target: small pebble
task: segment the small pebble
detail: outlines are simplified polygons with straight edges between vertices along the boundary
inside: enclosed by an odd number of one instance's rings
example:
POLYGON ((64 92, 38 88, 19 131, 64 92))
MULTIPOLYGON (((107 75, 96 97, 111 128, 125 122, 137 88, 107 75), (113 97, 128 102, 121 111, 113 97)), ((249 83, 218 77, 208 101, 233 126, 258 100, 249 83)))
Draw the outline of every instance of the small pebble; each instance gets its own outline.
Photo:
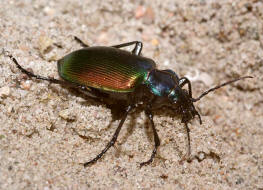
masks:
POLYGON ((163 64, 166 66, 170 65, 170 61, 169 60, 165 60, 163 64))
POLYGON ((10 95, 10 88, 7 86, 3 86, 5 87, 1 87, 0 90, 0 97, 4 97, 2 98, 7 97, 10 95))
POLYGON ((202 151, 201 154, 200 152, 198 156, 200 160, 203 160, 205 157, 205 155, 202 151))
POLYGON ((25 81, 21 81, 21 88, 25 90, 30 90, 32 82, 31 84, 31 81, 27 80, 25 81))
POLYGON ((186 77, 191 81, 201 81, 207 86, 211 86, 213 83, 214 82, 212 78, 209 74, 204 72, 200 72, 199 70, 193 70, 195 71, 191 71, 187 72, 186 77))
POLYGON ((108 38, 109 38, 106 32, 102 32, 102 33, 98 35, 97 40, 96 40, 98 44, 107 44, 108 42, 108 38))
POLYGON ((69 109, 64 109, 66 110, 63 110, 59 112, 59 116, 63 118, 65 120, 69 121, 73 121, 77 118, 76 117, 75 115, 71 113, 69 109))
POLYGON ((143 19, 144 24, 152 24, 154 21, 155 15, 153 9, 150 7, 149 6, 146 10, 145 15, 143 19))
POLYGON ((156 39, 152 39, 151 43, 152 43, 153 46, 158 46, 159 45, 159 41, 156 39))
POLYGON ((51 47, 53 43, 52 39, 51 39, 45 35, 41 35, 38 40, 39 49, 42 56, 46 53, 48 52, 51 47))
POLYGON ((44 8, 44 13, 49 16, 53 16, 55 13, 55 9, 51 8, 47 6, 47 7, 44 8))
POLYGON ((134 14, 136 19, 140 19, 141 18, 143 19, 143 23, 145 24, 149 24, 153 23, 155 16, 153 9, 150 7, 138 6, 136 9, 134 14))
POLYGON ((138 6, 135 11, 135 18, 138 19, 144 16, 146 9, 146 8, 142 6, 138 6))

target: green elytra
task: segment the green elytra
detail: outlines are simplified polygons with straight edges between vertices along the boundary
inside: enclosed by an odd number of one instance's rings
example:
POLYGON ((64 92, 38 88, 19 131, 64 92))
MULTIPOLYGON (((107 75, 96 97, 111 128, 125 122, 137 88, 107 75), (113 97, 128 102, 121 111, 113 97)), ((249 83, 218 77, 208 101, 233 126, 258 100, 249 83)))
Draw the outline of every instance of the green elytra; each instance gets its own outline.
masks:
POLYGON ((125 51, 112 47, 96 47, 84 48, 73 52, 67 55, 58 61, 58 71, 60 76, 67 81, 81 85, 98 89, 106 91, 117 92, 132 92, 141 84, 147 80, 148 73, 156 67, 156 65, 153 60, 140 56, 134 55, 129 52, 125 51))

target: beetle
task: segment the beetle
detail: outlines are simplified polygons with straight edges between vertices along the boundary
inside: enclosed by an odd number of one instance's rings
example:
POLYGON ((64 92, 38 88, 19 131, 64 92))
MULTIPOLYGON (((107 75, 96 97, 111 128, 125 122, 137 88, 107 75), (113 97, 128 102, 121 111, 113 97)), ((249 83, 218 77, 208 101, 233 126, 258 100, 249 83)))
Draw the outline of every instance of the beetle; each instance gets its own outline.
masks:
POLYGON ((191 154, 190 137, 190 131, 188 125, 189 121, 198 116, 200 124, 202 124, 202 120, 200 115, 193 104, 209 93, 224 86, 245 78, 254 78, 250 76, 245 76, 228 81, 212 88, 204 92, 197 98, 193 98, 191 84, 190 80, 186 77, 179 78, 175 72, 169 69, 163 70, 156 69, 156 64, 152 59, 141 56, 143 45, 141 41, 134 41, 108 47, 104 46, 94 46, 90 47, 78 38, 74 37, 83 47, 83 48, 70 53, 57 61, 58 73, 62 80, 37 75, 23 68, 11 54, 7 54, 19 69, 30 77, 76 88, 93 98, 111 100, 125 105, 125 111, 122 116, 118 126, 111 139, 106 146, 98 155, 88 162, 84 163, 84 167, 94 163, 104 155, 115 143, 128 114, 139 105, 142 106, 149 121, 153 132, 154 141, 155 145, 150 157, 147 161, 141 163, 140 167, 149 164, 153 161, 160 143, 159 137, 153 121, 153 112, 151 111, 165 106, 171 109, 181 116, 181 121, 185 126, 187 134, 188 144, 188 151, 187 155, 189 159, 191 154), (135 46, 131 52, 121 49, 121 48, 133 45, 135 46), (188 89, 182 88, 187 85, 188 89))

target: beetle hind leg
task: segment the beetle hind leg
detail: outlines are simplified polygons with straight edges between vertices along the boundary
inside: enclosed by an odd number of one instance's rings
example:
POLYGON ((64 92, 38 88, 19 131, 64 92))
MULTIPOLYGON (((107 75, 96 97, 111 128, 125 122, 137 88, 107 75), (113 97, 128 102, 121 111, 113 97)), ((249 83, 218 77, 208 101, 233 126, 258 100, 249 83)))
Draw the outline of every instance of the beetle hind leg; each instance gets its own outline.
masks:
POLYGON ((140 163, 140 167, 147 165, 151 163, 152 163, 153 159, 154 159, 157 152, 157 150, 160 145, 160 140, 153 121, 153 116, 151 111, 147 109, 146 112, 145 112, 151 123, 152 131, 153 129, 154 138, 155 146, 152 152, 150 159, 145 162, 140 163))
POLYGON ((10 53, 6 51, 5 54, 7 56, 13 61, 19 70, 27 75, 27 76, 42 80, 44 80, 48 81, 52 83, 59 84, 67 84, 64 81, 55 79, 53 78, 46 77, 38 75, 36 75, 33 73, 23 68, 18 62, 15 57, 13 57, 10 53))
POLYGON ((120 131, 126 119, 128 114, 134 107, 135 106, 129 105, 127 109, 120 122, 117 129, 116 130, 111 140, 110 141, 102 151, 93 159, 85 163, 84 162, 84 167, 86 167, 94 163, 102 157, 108 150, 110 148, 114 145, 118 137, 120 131))

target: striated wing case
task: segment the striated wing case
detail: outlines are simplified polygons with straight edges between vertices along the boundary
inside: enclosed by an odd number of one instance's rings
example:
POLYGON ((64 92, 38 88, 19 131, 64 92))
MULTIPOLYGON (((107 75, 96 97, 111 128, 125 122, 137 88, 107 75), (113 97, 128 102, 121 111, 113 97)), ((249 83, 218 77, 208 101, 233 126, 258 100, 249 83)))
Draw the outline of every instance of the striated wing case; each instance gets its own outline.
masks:
POLYGON ((155 68, 155 64, 153 60, 143 57, 134 55, 129 52, 120 49, 109 47, 90 47, 78 50, 67 55, 58 61, 58 70, 59 74, 63 79, 74 83, 83 85, 106 91, 121 92, 131 92, 139 85, 143 83, 146 79, 149 71, 155 68))

